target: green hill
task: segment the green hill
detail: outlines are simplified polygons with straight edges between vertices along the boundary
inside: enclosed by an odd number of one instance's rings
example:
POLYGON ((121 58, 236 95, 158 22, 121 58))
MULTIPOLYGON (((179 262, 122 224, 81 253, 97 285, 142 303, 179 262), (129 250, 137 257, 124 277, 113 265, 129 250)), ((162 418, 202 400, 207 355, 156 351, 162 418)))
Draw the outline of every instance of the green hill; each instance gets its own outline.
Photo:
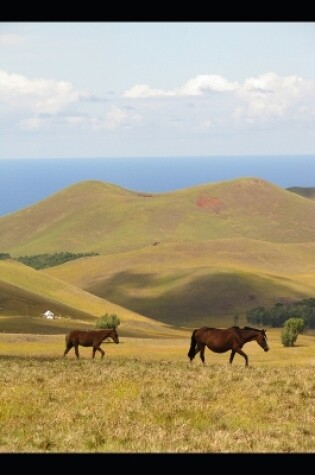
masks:
POLYGON ((107 313, 114 313, 118 315, 121 321, 119 328, 123 335, 136 336, 160 335, 173 336, 177 333, 172 328, 121 307, 73 286, 50 275, 46 275, 15 261, 0 261, 0 330, 5 331, 25 332, 29 333, 33 332, 58 333, 70 328, 94 328, 96 318, 107 313), (40 316, 48 308, 61 318, 47 321, 40 316))
POLYGON ((151 246, 138 251, 134 251, 73 261, 43 271, 84 289, 92 293, 155 319, 176 325, 191 326, 202 325, 208 323, 225 326, 233 323, 234 314, 244 315, 247 309, 257 305, 270 306, 279 301, 288 302, 315 295, 315 243, 304 243, 284 244, 242 239, 207 241, 192 243, 161 243, 157 246, 151 246))
POLYGON ((231 181, 199 186, 162 194, 148 194, 129 191, 114 185, 92 181, 83 182, 69 187, 30 207, 0 218, 0 250, 15 256, 66 251, 73 252, 96 252, 102 254, 109 254, 143 248, 158 242, 187 242, 245 237, 272 242, 307 242, 315 240, 315 203, 309 200, 257 178, 245 178, 231 181))
MULTIPOLYGON (((101 305, 96 313, 88 304, 72 303, 70 294, 64 295, 58 291, 55 301, 72 308, 73 316, 79 318, 82 314, 99 315, 118 305, 126 317, 126 323, 132 320, 132 315, 149 317, 147 326, 167 324, 193 326, 204 324, 222 326, 233 324, 233 318, 239 314, 243 324, 246 310, 257 305, 269 306, 278 301, 288 302, 315 296, 315 201, 283 189, 258 178, 243 178, 229 181, 197 186, 168 193, 153 194, 130 191, 111 184, 94 181, 82 182, 67 188, 30 207, 0 218, 0 252, 16 257, 26 255, 63 252, 84 253, 95 252, 100 256, 82 258, 29 275, 28 302, 36 302, 43 294, 47 300, 51 282, 45 280, 54 276, 59 283, 67 282, 75 292, 85 291, 84 295, 100 299, 101 305)), ((9 289, 7 281, 0 276, 0 288, 5 295, 11 294, 12 313, 20 311, 18 295, 19 286, 13 272, 9 289)), ((46 300, 44 310, 52 304, 46 300)), ((26 290, 23 286, 22 301, 26 290)))

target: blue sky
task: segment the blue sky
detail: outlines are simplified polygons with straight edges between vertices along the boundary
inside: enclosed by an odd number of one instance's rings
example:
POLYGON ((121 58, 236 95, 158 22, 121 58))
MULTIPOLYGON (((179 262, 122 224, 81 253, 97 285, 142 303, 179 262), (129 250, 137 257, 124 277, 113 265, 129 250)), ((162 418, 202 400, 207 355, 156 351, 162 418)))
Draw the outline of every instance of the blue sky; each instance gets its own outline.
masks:
POLYGON ((0 22, 0 158, 145 157, 243 155, 315 154, 315 22, 65 22, 0 22))

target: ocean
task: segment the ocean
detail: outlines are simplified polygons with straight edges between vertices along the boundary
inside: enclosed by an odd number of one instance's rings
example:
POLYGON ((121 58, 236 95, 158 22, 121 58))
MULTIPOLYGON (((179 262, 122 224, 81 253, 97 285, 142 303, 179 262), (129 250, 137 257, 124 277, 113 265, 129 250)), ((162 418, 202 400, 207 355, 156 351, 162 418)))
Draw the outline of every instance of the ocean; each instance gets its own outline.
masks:
POLYGON ((70 185, 86 180, 97 180, 112 183, 130 190, 155 193, 172 191, 201 184, 211 183, 243 177, 257 177, 268 181, 283 188, 294 186, 315 187, 315 155, 292 155, 258 156, 224 156, 192 157, 104 158, 8 159, 0 159, 0 217, 29 206, 70 185))

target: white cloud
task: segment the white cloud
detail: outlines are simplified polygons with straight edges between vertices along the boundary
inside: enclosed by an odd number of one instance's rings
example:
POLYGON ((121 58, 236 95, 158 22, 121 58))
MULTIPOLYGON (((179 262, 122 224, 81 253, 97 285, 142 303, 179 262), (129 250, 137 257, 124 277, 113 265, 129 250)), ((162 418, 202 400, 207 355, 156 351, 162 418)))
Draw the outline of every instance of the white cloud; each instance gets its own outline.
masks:
POLYGON ((238 87, 238 83, 232 83, 228 81, 220 75, 199 75, 187 82, 181 87, 173 90, 153 89, 149 86, 145 84, 139 84, 124 92, 123 97, 132 98, 165 97, 170 97, 175 96, 179 97, 188 96, 199 96, 207 92, 218 92, 233 91, 238 87))
POLYGON ((97 117, 78 115, 67 115, 64 117, 60 117, 56 118, 55 122, 58 122, 64 125, 68 125, 74 127, 80 126, 86 130, 91 129, 95 131, 102 130, 111 130, 119 128, 126 128, 134 126, 141 123, 141 116, 132 109, 121 108, 114 106, 103 115, 97 117))
POLYGON ((0 69, 0 100, 14 107, 18 107, 22 106, 27 107, 35 113, 48 113, 52 114, 56 113, 72 103, 79 101, 82 96, 87 96, 86 93, 76 90, 74 88, 70 82, 41 79, 30 79, 22 75, 8 73, 0 69))
POLYGON ((207 119, 203 121, 202 126, 204 129, 208 129, 212 127, 214 124, 214 122, 212 120, 208 119, 207 119))
POLYGON ((149 85, 143 84, 137 84, 130 89, 124 92, 123 97, 130 98, 139 98, 158 97, 175 95, 175 93, 171 91, 166 91, 162 89, 153 89, 148 86, 149 85))
POLYGON ((83 116, 76 116, 70 115, 66 117, 66 122, 71 125, 75 126, 80 125, 84 125, 84 124, 86 120, 83 116))
POLYGON ((219 75, 199 75, 189 80, 182 86, 172 90, 154 89, 147 85, 143 84, 136 85, 124 92, 123 97, 133 99, 145 98, 178 97, 191 97, 204 96, 211 92, 216 92, 222 94, 229 93, 234 109, 230 111, 230 116, 239 121, 252 122, 273 119, 303 119, 312 118, 315 113, 315 83, 294 75, 283 77, 271 72, 255 77, 251 77, 245 80, 243 84, 236 82, 231 82, 219 75))
POLYGON ((126 111, 124 111, 118 107, 114 107, 108 112, 106 121, 107 127, 111 129, 116 128, 125 122, 127 115, 126 111))
POLYGON ((124 109, 115 106, 111 108, 107 114, 106 119, 104 123, 105 127, 109 129, 114 129, 122 126, 125 127, 130 127, 135 125, 141 122, 141 116, 137 113, 132 110, 124 109))
POLYGON ((18 35, 14 34, 0 34, 0 45, 4 46, 8 46, 22 43, 24 40, 24 38, 18 35))
POLYGON ((255 77, 249 77, 242 84, 230 81, 217 74, 198 75, 176 88, 166 90, 153 88, 144 84, 138 84, 126 91, 122 97, 113 97, 95 101, 96 96, 86 92, 77 90, 70 81, 58 81, 50 79, 31 79, 25 76, 0 70, 0 119, 7 129, 17 127, 21 128, 25 131, 50 130, 74 130, 80 128, 85 130, 102 131, 124 130, 137 127, 155 134, 159 131, 172 135, 175 128, 184 136, 195 133, 204 135, 219 132, 248 124, 264 124, 270 121, 304 121, 315 120, 315 83, 294 75, 283 77, 271 72, 255 77))
POLYGON ((282 77, 270 72, 259 76, 248 78, 240 88, 236 92, 241 102, 235 112, 235 117, 239 119, 244 119, 251 122, 258 120, 266 120, 274 118, 281 119, 291 118, 296 119, 305 119, 314 115, 315 109, 315 85, 314 81, 308 81, 300 77, 292 75, 293 76, 282 77))
POLYGON ((21 129, 28 130, 36 130, 41 128, 43 124, 44 120, 38 117, 33 117, 31 118, 25 119, 20 121, 20 125, 21 129))
POLYGON ((224 92, 236 90, 239 87, 237 82, 233 83, 228 81, 220 75, 199 75, 185 83, 182 87, 176 90, 176 95, 183 96, 191 96, 202 95, 208 92, 224 92))

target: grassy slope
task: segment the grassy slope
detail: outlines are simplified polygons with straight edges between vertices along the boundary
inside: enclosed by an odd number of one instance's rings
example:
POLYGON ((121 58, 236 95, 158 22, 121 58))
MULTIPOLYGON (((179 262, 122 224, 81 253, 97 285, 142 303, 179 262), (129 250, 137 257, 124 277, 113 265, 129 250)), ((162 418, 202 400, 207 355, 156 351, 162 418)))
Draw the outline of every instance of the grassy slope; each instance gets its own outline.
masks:
POLYGON ((244 315, 248 308, 258 305, 270 305, 280 299, 297 299, 314 295, 315 253, 315 202, 256 178, 245 178, 199 186, 173 192, 153 195, 134 192, 106 183, 91 181, 83 182, 65 189, 35 205, 0 219, 0 252, 10 252, 13 256, 63 251, 80 252, 94 251, 106 255, 74 261, 41 273, 49 274, 133 311, 164 322, 189 325, 200 324, 211 319, 212 324, 230 324, 236 312, 244 315))
POLYGON ((39 272, 22 264, 10 261, 0 261, 0 304, 2 309, 0 318, 2 331, 9 329, 22 332, 43 331, 43 328, 52 332, 60 332, 66 328, 76 326, 80 323, 93 328, 97 317, 106 313, 116 313, 122 322, 120 328, 124 334, 135 335, 159 334, 174 335, 173 330, 167 326, 95 296, 56 278, 39 272), (45 321, 45 327, 43 327, 43 319, 39 316, 48 308, 63 317, 63 319, 54 321, 45 321), (15 319, 17 315, 24 316, 24 318, 15 319), (67 320, 70 315, 71 321, 67 320))
POLYGON ((315 243, 282 244, 242 239, 219 240, 194 243, 163 243, 136 251, 108 256, 100 256, 73 261, 43 271, 100 296, 161 321, 183 325, 201 325, 211 320, 212 324, 231 324, 235 313, 244 314, 248 308, 260 305, 269 306, 282 299, 286 300, 302 298, 315 295, 315 243))
POLYGON ((150 246, 154 241, 169 242, 182 241, 186 242, 244 237, 274 242, 309 242, 314 240, 315 230, 315 202, 256 178, 247 178, 189 188, 170 193, 157 194, 151 195, 133 192, 105 183, 89 181, 73 185, 30 207, 4 217, 0 218, 0 252, 9 252, 14 256, 62 251, 81 252, 95 251, 104 254, 110 254, 150 246))

